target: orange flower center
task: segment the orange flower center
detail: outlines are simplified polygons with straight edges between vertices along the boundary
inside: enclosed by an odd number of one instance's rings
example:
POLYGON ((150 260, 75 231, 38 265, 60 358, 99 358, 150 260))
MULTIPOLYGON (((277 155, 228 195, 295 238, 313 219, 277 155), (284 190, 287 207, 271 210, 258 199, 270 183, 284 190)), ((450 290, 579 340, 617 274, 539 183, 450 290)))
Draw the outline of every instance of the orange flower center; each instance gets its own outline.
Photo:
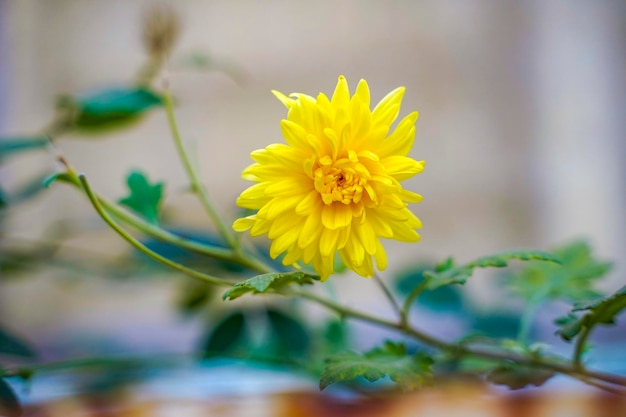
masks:
POLYGON ((358 158, 342 158, 334 160, 328 155, 319 159, 314 168, 314 181, 315 189, 319 192, 324 204, 329 205, 335 202, 340 202, 347 205, 360 202, 370 174, 365 166, 358 161, 358 158))

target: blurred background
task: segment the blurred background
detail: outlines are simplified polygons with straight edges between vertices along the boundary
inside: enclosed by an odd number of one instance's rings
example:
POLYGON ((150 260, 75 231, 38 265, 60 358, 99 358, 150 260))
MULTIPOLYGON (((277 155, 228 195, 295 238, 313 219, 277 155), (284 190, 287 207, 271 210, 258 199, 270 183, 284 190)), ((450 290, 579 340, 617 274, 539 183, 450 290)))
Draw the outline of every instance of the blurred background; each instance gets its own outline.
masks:
MULTIPOLYGON (((235 198, 247 185, 239 175, 250 162, 249 152, 281 140, 279 124, 286 111, 269 91, 332 94, 338 75, 345 74, 353 89, 361 77, 368 80, 374 102, 399 85, 407 86, 401 116, 418 109, 417 136, 411 156, 428 162, 424 173, 406 182, 406 187, 423 195, 424 201, 412 209, 424 223, 421 242, 414 245, 388 242, 389 276, 419 260, 438 261, 452 254, 461 262, 489 253, 524 247, 548 249, 574 238, 587 238, 601 259, 615 260, 615 271, 599 286, 608 292, 624 285, 623 257, 626 247, 625 99, 626 95, 626 3, 620 0, 440 1, 379 1, 357 0, 302 2, 284 0, 192 1, 169 2, 180 21, 179 39, 167 67, 182 135, 198 162, 203 180, 226 220, 236 218, 235 198)), ((46 360, 114 352, 185 352, 195 349, 207 320, 192 320, 176 311, 187 280, 158 269, 142 272, 140 278, 103 279, 109 272, 98 266, 129 256, 129 247, 103 225, 81 194, 59 183, 4 214, 0 245, 40 245, 61 229, 64 237, 59 252, 82 266, 76 270, 54 263, 0 279, 0 322, 29 340, 46 360)), ((146 0, 0 0, 0 137, 34 136, 53 118, 54 104, 61 95, 77 96, 131 81, 146 58, 140 27, 147 11, 157 3, 146 0)), ((133 169, 143 170, 151 180, 166 182, 165 212, 168 224, 198 233, 212 228, 196 199, 187 190, 187 180, 174 149, 163 111, 154 111, 135 128, 97 137, 65 136, 55 144, 79 170, 85 172, 99 192, 115 200, 126 195, 125 177, 133 169)), ((5 192, 15 191, 32 179, 59 169, 49 151, 20 154, 0 165, 0 182, 5 192)), ((367 305, 372 312, 393 314, 373 282, 349 275, 335 280, 338 296, 351 306, 367 305)), ((493 297, 493 275, 483 274, 467 288, 470 300, 487 305, 504 302, 493 297)), ((376 336, 369 331, 358 335, 363 345, 376 336)))

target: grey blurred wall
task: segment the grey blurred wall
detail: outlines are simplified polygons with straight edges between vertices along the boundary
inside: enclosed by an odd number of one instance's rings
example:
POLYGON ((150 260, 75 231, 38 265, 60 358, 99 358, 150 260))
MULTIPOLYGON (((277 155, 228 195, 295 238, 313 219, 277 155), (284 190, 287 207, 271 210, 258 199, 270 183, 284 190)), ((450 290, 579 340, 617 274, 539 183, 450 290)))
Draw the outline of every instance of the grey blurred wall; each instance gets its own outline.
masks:
MULTIPOLYGON (((361 77, 369 81, 374 101, 401 84, 407 87, 402 114, 419 109, 416 144, 411 156, 428 161, 426 172, 409 181, 407 187, 424 195, 424 201, 413 210, 424 221, 423 241, 415 245, 388 243, 391 268, 400 267, 417 258, 439 259, 454 253, 461 261, 489 252, 521 247, 547 248, 572 237, 588 235, 603 257, 621 257, 626 247, 623 209, 625 200, 624 143, 626 5, 621 1, 548 0, 544 1, 370 1, 358 0, 299 2, 285 0, 187 1, 171 2, 182 18, 183 32, 169 70, 172 88, 180 103, 177 113, 183 136, 197 156, 204 180, 226 217, 234 217, 234 199, 247 186, 238 176, 249 161, 249 152, 280 140, 279 120, 286 115, 283 106, 268 92, 273 88, 283 92, 332 93, 338 74, 345 74, 353 88, 361 77), (248 74, 241 86, 222 74, 193 71, 180 66, 184 56, 203 51, 222 61, 235 63, 248 74)), ((5 0, 2 4, 3 43, 1 61, 5 88, 1 102, 8 103, 0 132, 5 135, 37 131, 51 116, 52 104, 57 94, 85 92, 129 79, 144 59, 138 25, 150 1, 108 0, 5 0)), ((119 198, 124 192, 124 175, 133 167, 143 168, 156 180, 168 180, 167 207, 174 221, 200 228, 210 227, 197 202, 185 192, 186 180, 170 139, 164 115, 157 112, 138 128, 109 138, 90 141, 75 137, 61 141, 59 147, 103 194, 119 198)), ((95 217, 81 195, 57 186, 31 206, 12 217, 11 234, 36 238, 50 221, 95 217)), ((6 182, 51 161, 44 155, 1 171, 6 182)), ((24 284, 3 287, 0 298, 4 311, 23 311, 11 300, 31 290, 24 284)), ((88 244, 116 254, 127 247, 104 229, 88 244)), ((613 287, 624 281, 621 267, 607 286, 613 287)), ((371 287, 363 283, 363 295, 374 297, 371 287)), ((69 303, 71 297, 49 290, 69 303)), ((125 305, 124 297, 117 294, 116 304, 125 305)), ((153 297, 166 304, 160 292, 153 297)))

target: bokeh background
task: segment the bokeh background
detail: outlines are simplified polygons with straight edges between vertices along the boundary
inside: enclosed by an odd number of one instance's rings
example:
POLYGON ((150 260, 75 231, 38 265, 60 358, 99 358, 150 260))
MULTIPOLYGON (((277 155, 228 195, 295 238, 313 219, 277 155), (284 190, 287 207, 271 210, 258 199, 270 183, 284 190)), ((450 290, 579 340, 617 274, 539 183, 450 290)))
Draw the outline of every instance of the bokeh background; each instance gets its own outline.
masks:
MULTIPOLYGON (((345 74, 353 88, 361 77, 368 80, 375 101, 400 84, 407 87, 402 112, 420 111, 413 157, 428 162, 425 172, 407 182, 407 187, 424 195, 424 201, 412 209, 424 223, 421 243, 410 245, 389 242, 390 274, 418 260, 440 260, 452 254, 462 262, 492 252, 523 247, 548 249, 572 238, 587 237, 601 258, 616 260, 615 272, 601 285, 609 292, 624 284, 623 257, 626 247, 625 99, 626 95, 626 3, 619 0, 440 1, 380 1, 358 0, 299 2, 285 0, 191 1, 170 2, 181 21, 180 37, 168 66, 170 84, 177 101, 177 116, 185 142, 195 154, 204 181, 226 219, 237 216, 234 200, 247 185, 239 176, 249 161, 249 152, 281 140, 279 122, 286 110, 269 92, 332 93, 338 74, 345 74), (238 77, 189 63, 201 56, 235 71, 238 77)), ((9 213, 0 237, 4 243, 43 241, 54 226, 70 232, 61 249, 66 256, 85 261, 87 267, 77 272, 53 265, 0 281, 0 320, 38 346, 45 360, 107 352, 188 351, 195 347, 203 321, 185 319, 173 309, 184 279, 157 271, 148 279, 105 280, 94 265, 128 254, 128 246, 102 224, 83 196, 60 183, 9 213)), ((146 58, 140 34, 142 17, 155 2, 140 0, 0 0, 0 135, 7 137, 37 133, 52 119, 55 99, 62 94, 78 95, 130 81, 146 58)), ((152 180, 166 182, 165 210, 169 223, 192 230, 210 230, 211 226, 196 199, 187 192, 187 180, 175 153, 163 112, 154 111, 138 128, 92 139, 69 135, 58 141, 58 148, 88 177, 99 192, 114 199, 126 195, 125 177, 132 168, 144 170, 152 180)), ((36 152, 2 163, 0 181, 9 191, 36 174, 57 169, 49 152, 36 152)), ((338 294, 350 305, 367 305, 369 310, 392 314, 373 282, 349 276, 336 280, 338 294)), ((477 303, 496 303, 489 288, 492 276, 485 275, 467 288, 477 303)))

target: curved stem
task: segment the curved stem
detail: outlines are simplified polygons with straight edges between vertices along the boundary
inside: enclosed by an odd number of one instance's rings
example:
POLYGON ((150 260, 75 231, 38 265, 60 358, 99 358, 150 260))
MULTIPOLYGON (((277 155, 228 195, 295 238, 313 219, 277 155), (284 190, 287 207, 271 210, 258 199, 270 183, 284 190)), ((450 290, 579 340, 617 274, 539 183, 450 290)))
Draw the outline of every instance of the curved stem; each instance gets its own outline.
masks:
POLYGON ((163 100, 168 122, 175 146, 188 177, 193 191, 197 194, 202 205, 211 218, 223 239, 227 242, 229 246, 235 250, 238 250, 239 246, 231 231, 226 226, 217 212, 213 203, 208 193, 201 183, 197 172, 194 168, 183 144, 175 117, 171 95, 169 90, 166 86, 164 93, 163 100))
POLYGON ((403 323, 406 327, 408 324, 408 320, 410 311, 413 304, 421 294, 426 288, 429 280, 428 278, 424 278, 424 280, 411 291, 405 299, 402 308, 402 313, 403 323))
POLYGON ((378 274, 374 274, 373 278, 381 289, 391 304, 394 309, 398 314, 400 318, 404 321, 404 315, 403 310, 400 306, 397 300, 391 291, 378 274))
POLYGON ((149 249, 126 231, 113 220, 106 212, 93 192, 85 176, 81 173, 78 177, 87 195, 93 206, 102 219, 125 240, 137 249, 149 257, 162 263, 167 266, 184 273, 192 277, 205 282, 221 286, 232 286, 232 283, 226 280, 206 274, 200 272, 184 266, 168 259, 149 249))
MULTIPOLYGON (((161 241, 169 243, 198 254, 222 260, 233 262, 261 273, 271 272, 273 270, 259 259, 227 248, 212 246, 184 238, 146 221, 140 217, 135 215, 116 204, 96 193, 92 189, 93 194, 104 209, 109 213, 126 224, 151 237, 161 241)), ((80 188, 82 185, 76 172, 64 158, 63 161, 67 168, 67 172, 73 179, 67 182, 80 188)))
POLYGON ((456 356, 474 356, 504 361, 508 361, 531 367, 547 369, 567 375, 588 383, 590 379, 600 381, 619 386, 626 387, 626 377, 594 371, 585 370, 569 365, 546 361, 538 358, 531 358, 515 353, 481 349, 477 348, 470 348, 443 341, 403 323, 398 323, 345 307, 334 302, 304 290, 295 290, 281 294, 299 296, 324 306, 343 316, 352 318, 389 328, 398 330, 419 341, 437 349, 448 352, 456 356))

